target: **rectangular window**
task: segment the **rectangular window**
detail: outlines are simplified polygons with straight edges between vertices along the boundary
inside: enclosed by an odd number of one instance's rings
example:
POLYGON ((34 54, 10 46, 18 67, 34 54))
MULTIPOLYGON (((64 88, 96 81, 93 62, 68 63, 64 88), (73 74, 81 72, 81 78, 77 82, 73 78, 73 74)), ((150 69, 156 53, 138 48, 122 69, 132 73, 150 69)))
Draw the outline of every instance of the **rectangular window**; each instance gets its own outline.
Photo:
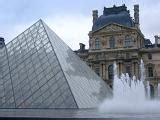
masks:
POLYGON ((100 49, 100 42, 101 41, 97 40, 95 42, 95 49, 100 49))
POLYGON ((95 69, 96 74, 99 76, 100 76, 100 69, 101 68, 97 67, 95 69))
POLYGON ((125 47, 132 47, 133 46, 133 42, 130 40, 125 40, 125 47))
POLYGON ((130 47, 130 41, 125 41, 125 47, 130 47))
POLYGON ((115 48, 115 45, 113 41, 111 39, 110 41, 110 48, 115 48))
POLYGON ((150 53, 148 53, 148 59, 152 60, 150 59, 152 59, 152 54, 150 53))
POLYGON ((113 64, 112 64, 108 66, 108 78, 111 80, 113 80, 114 77, 113 64))
POLYGON ((124 43, 124 47, 132 47, 133 45, 133 41, 131 36, 126 36, 125 39, 124 43))
POLYGON ((153 77, 153 67, 148 67, 148 77, 153 77))
POLYGON ((127 72, 130 77, 131 77, 131 66, 126 66, 126 74, 127 72))
POLYGON ((115 40, 113 36, 111 37, 110 38, 109 42, 110 48, 115 48, 115 40))

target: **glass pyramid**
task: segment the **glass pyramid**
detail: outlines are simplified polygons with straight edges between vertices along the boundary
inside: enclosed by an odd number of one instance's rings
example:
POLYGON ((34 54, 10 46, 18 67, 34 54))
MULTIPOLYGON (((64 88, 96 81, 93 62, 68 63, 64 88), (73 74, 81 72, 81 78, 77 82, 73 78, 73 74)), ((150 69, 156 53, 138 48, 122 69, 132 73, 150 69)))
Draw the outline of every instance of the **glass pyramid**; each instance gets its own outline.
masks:
POLYGON ((95 107, 105 98, 111 96, 111 89, 82 61, 80 59, 42 20, 40 20, 26 30, 10 42, 4 47, 0 51, 0 108, 90 108, 95 107))

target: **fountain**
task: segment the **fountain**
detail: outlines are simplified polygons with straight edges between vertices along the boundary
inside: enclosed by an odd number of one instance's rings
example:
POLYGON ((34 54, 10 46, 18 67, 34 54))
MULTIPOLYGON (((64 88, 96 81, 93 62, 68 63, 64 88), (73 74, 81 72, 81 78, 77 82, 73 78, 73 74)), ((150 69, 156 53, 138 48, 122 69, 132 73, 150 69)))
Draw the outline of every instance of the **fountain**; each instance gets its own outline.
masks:
POLYGON ((145 113, 160 113, 160 101, 156 100, 151 100, 149 99, 150 95, 149 83, 146 81, 145 80, 145 73, 144 64, 142 60, 141 61, 140 69, 141 71, 141 75, 140 80, 136 79, 136 77, 130 78, 128 74, 123 74, 119 77, 118 78, 117 70, 117 66, 114 62, 114 74, 113 93, 113 98, 111 99, 106 99, 99 107, 99 111, 105 113, 145 113))

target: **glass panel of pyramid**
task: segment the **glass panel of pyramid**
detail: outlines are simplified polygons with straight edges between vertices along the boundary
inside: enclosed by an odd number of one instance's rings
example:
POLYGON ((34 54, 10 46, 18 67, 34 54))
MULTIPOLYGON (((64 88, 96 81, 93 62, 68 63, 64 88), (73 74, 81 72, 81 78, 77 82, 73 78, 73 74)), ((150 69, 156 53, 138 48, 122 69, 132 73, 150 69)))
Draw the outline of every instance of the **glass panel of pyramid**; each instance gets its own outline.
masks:
POLYGON ((88 108, 95 107, 103 100, 111 95, 111 89, 82 61, 80 59, 42 20, 40 20, 26 30, 10 42, 4 47, 0 51, 0 108, 88 108))

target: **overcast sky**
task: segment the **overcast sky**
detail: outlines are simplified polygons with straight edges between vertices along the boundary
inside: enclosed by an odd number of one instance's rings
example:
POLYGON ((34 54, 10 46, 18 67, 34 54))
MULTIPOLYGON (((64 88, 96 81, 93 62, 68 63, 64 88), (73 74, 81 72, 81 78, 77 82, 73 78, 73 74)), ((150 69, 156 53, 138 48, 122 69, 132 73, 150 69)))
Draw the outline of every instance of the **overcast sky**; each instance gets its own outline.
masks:
POLYGON ((99 15, 101 15, 103 11, 104 6, 107 7, 111 7, 115 4, 116 6, 121 5, 125 3, 130 11, 132 18, 133 16, 133 4, 140 4, 140 26, 142 31, 146 38, 150 38, 153 43, 154 41, 154 35, 159 34, 160 36, 160 0, 0 0, 0 36, 4 37, 6 42, 7 43, 31 25, 40 19, 45 20, 43 21, 50 27, 74 50, 79 48, 79 42, 85 43, 88 47, 88 34, 92 27, 92 10, 99 9, 99 15))

